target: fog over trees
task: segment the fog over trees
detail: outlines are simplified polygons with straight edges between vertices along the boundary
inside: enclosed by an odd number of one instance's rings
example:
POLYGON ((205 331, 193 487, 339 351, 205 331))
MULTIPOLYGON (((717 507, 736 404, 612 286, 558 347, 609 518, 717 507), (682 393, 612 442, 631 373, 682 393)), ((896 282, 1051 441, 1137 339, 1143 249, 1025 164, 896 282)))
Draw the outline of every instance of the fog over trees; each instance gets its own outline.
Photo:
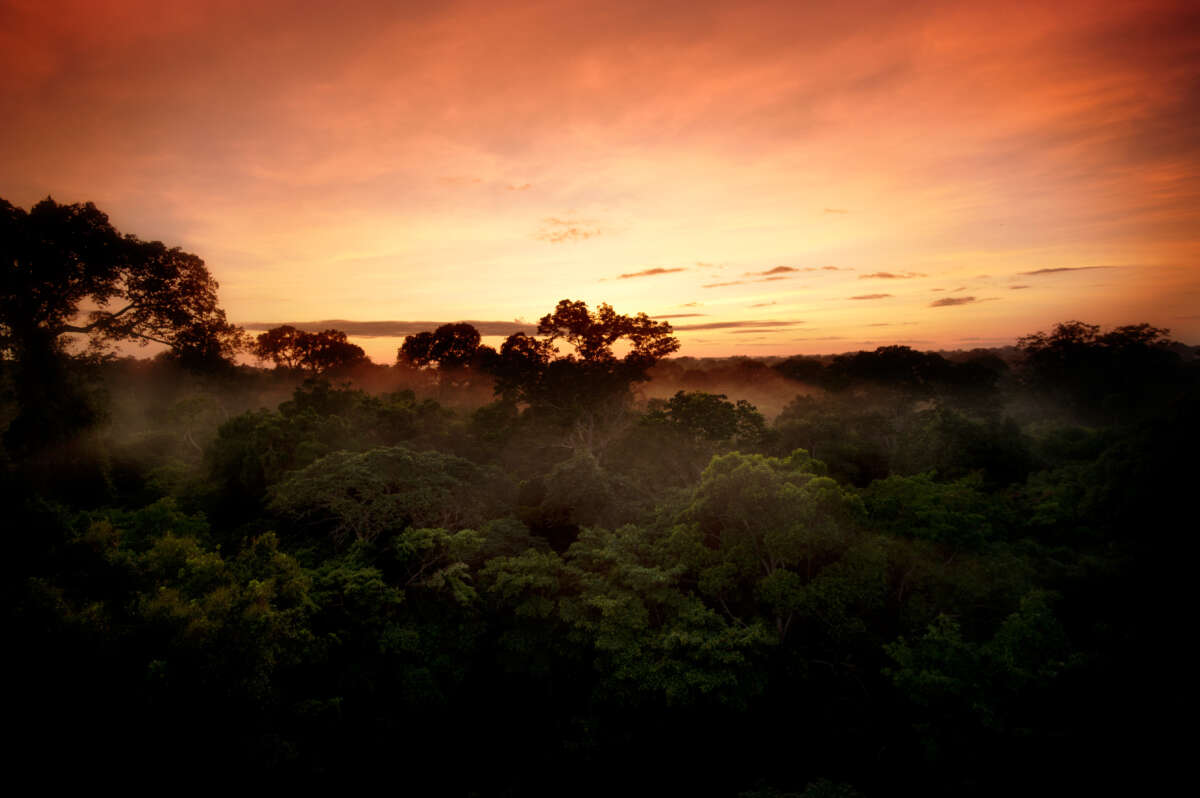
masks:
POLYGON ((173 779, 198 770, 215 777, 379 777, 410 791, 457 795, 686 794, 757 797, 1092 793, 1144 784, 1143 760, 1172 746, 1161 708, 1179 699, 1174 669, 1184 556, 1200 432, 1200 358, 1166 331, 1143 323, 1107 330, 1076 320, 1028 334, 1011 349, 931 354, 898 345, 828 357, 702 359, 681 357, 671 324, 565 298, 527 333, 488 348, 472 324, 452 323, 406 337, 393 364, 374 364, 340 331, 277 327, 249 340, 220 310, 215 281, 197 256, 115 231, 96 207, 42 201, 27 212, 0 200, 0 419, 7 540, 3 584, 17 769, 71 768, 102 777, 173 779), (113 355, 112 342, 156 340, 168 349, 150 360, 113 355))

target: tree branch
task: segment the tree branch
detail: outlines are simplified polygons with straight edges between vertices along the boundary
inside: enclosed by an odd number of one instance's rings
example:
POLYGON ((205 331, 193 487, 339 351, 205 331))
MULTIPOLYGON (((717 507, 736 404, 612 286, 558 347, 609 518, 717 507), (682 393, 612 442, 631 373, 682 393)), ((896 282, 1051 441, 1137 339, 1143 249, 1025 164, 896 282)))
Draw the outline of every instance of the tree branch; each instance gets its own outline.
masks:
POLYGON ((76 325, 65 324, 60 327, 57 334, 70 333, 79 333, 86 334, 91 332, 99 326, 110 323, 125 313, 134 308, 138 307, 136 303, 131 303, 118 311, 98 318, 89 324, 81 327, 76 325))

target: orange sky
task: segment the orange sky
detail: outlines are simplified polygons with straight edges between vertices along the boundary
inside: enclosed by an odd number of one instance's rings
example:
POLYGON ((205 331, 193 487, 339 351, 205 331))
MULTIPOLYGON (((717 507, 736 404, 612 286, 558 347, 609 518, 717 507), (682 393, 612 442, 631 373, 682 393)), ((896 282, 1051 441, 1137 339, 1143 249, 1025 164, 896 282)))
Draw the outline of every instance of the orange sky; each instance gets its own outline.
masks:
MULTIPOLYGON (((1200 14, 1195 2, 915 3, 496 2, 155 2, 0 0, 0 196, 25 208, 50 193, 60 202, 95 201, 120 230, 178 245, 203 257, 222 285, 221 300, 233 321, 536 319, 564 297, 675 318, 686 355, 830 353, 897 342, 930 349, 998 345, 1067 318, 1108 325, 1147 321, 1200 344, 1200 14)), ((394 339, 357 339, 376 360, 393 360, 394 339)))

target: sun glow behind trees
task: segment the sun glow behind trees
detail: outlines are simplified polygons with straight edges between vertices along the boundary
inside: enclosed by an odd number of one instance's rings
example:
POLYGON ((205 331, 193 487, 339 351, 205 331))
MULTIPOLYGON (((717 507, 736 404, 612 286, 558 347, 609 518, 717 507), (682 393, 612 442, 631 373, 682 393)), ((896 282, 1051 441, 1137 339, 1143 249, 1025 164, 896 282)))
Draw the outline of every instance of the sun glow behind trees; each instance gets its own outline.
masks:
MULTIPOLYGON (((808 354, 899 343, 938 348, 1004 343, 1065 318, 1089 318, 1108 327, 1145 321, 1195 340, 1197 236, 1195 109, 1190 87, 1197 62, 1190 4, 1178 2, 983 5, 849 3, 818 7, 788 3, 657 5, 634 3, 461 3, 407 15, 374 0, 294 13, 281 1, 234 9, 192 2, 129 2, 4 5, 0 106, 11 123, 0 130, 0 194, 26 207, 50 193, 68 202, 94 200, 123 227, 202 253, 221 280, 231 320, 534 318, 564 296, 644 310, 654 318, 693 311, 727 327, 678 331, 687 354, 808 354), (756 321, 790 322, 788 329, 746 325, 756 321), (917 277, 865 280, 879 273, 917 277)), ((382 363, 387 347, 355 339, 382 363)))

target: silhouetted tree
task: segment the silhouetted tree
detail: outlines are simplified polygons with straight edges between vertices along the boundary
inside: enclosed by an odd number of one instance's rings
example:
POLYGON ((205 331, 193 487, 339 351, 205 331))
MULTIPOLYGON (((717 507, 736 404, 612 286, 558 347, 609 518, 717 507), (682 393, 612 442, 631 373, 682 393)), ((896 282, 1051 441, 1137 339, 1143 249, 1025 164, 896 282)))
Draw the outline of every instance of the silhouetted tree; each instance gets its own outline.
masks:
POLYGON ((218 286, 199 257, 156 241, 145 242, 131 235, 121 235, 92 203, 61 206, 48 197, 27 212, 0 198, 0 340, 7 355, 19 361, 35 350, 57 349, 64 335, 84 335, 93 348, 100 349, 122 340, 154 341, 179 350, 215 350, 228 357, 240 342, 239 329, 229 324, 217 303, 218 286))
POLYGON ((107 352, 119 341, 156 342, 165 345, 182 364, 207 367, 230 359, 244 343, 241 329, 228 323, 217 303, 217 284, 199 257, 157 242, 120 234, 92 203, 61 205, 48 197, 27 212, 0 198, 0 355, 14 362, 18 414, 6 432, 6 443, 18 450, 28 451, 56 439, 64 439, 97 417, 97 409, 82 409, 87 403, 69 375, 65 345, 68 336, 82 336, 93 353, 107 352))
POLYGON ((251 353, 262 361, 272 361, 277 368, 296 369, 301 368, 301 350, 299 346, 300 337, 305 333, 290 325, 281 325, 258 335, 251 349, 251 353))
POLYGON ((831 384, 842 386, 862 382, 870 382, 922 394, 930 392, 934 384, 946 379, 952 365, 937 354, 917 351, 905 346, 882 346, 871 352, 860 351, 852 355, 838 355, 829 368, 831 384))
POLYGON ((602 303, 593 314, 582 301, 560 300, 554 312, 542 317, 537 328, 540 339, 517 333, 506 339, 492 369, 496 377, 496 392, 508 400, 528 403, 537 416, 573 430, 573 441, 567 446, 597 452, 626 418, 633 383, 648 380, 648 371, 657 361, 680 348, 669 323, 653 321, 642 312, 633 317, 617 314, 611 306, 602 303), (570 345, 572 350, 562 355, 556 344, 560 339, 570 345), (619 358, 614 347, 628 347, 625 355, 619 358))
POLYGON ((481 335, 475 327, 467 323, 456 323, 439 326, 434 332, 423 332, 407 336, 398 351, 397 362, 406 362, 418 367, 435 366, 441 369, 457 369, 466 367, 472 364, 481 345, 481 335))
POLYGON ((338 330, 328 329, 319 333, 302 334, 300 341, 301 363, 304 368, 318 375, 355 365, 368 359, 362 348, 347 341, 346 333, 338 330))
POLYGON ((554 312, 541 317, 538 327, 539 340, 520 333, 510 336, 502 347, 498 364, 500 392, 514 394, 524 402, 552 401, 559 388, 572 381, 597 396, 627 389, 631 383, 648 379, 647 372, 658 360, 678 350, 680 341, 674 337, 669 322, 655 322, 642 312, 632 317, 616 313, 610 305, 602 303, 593 314, 582 301, 560 300, 554 312), (560 355, 556 343, 560 339, 571 345, 573 351, 560 355), (629 348, 624 357, 618 357, 613 348, 622 343, 629 348))
POLYGON ((367 360, 364 350, 348 341, 345 332, 332 329, 317 333, 301 331, 289 325, 282 325, 259 335, 251 350, 256 357, 273 362, 277 368, 301 369, 314 375, 318 375, 357 364, 367 360))
POLYGON ((1169 331, 1146 324, 1121 326, 1101 335, 1099 326, 1076 321, 1057 324, 1050 333, 1038 332, 1018 339, 1018 346, 1024 353, 1023 376, 1030 385, 1080 411, 1113 415, 1147 404, 1165 386, 1169 389, 1175 381, 1180 357, 1170 348, 1169 331))

